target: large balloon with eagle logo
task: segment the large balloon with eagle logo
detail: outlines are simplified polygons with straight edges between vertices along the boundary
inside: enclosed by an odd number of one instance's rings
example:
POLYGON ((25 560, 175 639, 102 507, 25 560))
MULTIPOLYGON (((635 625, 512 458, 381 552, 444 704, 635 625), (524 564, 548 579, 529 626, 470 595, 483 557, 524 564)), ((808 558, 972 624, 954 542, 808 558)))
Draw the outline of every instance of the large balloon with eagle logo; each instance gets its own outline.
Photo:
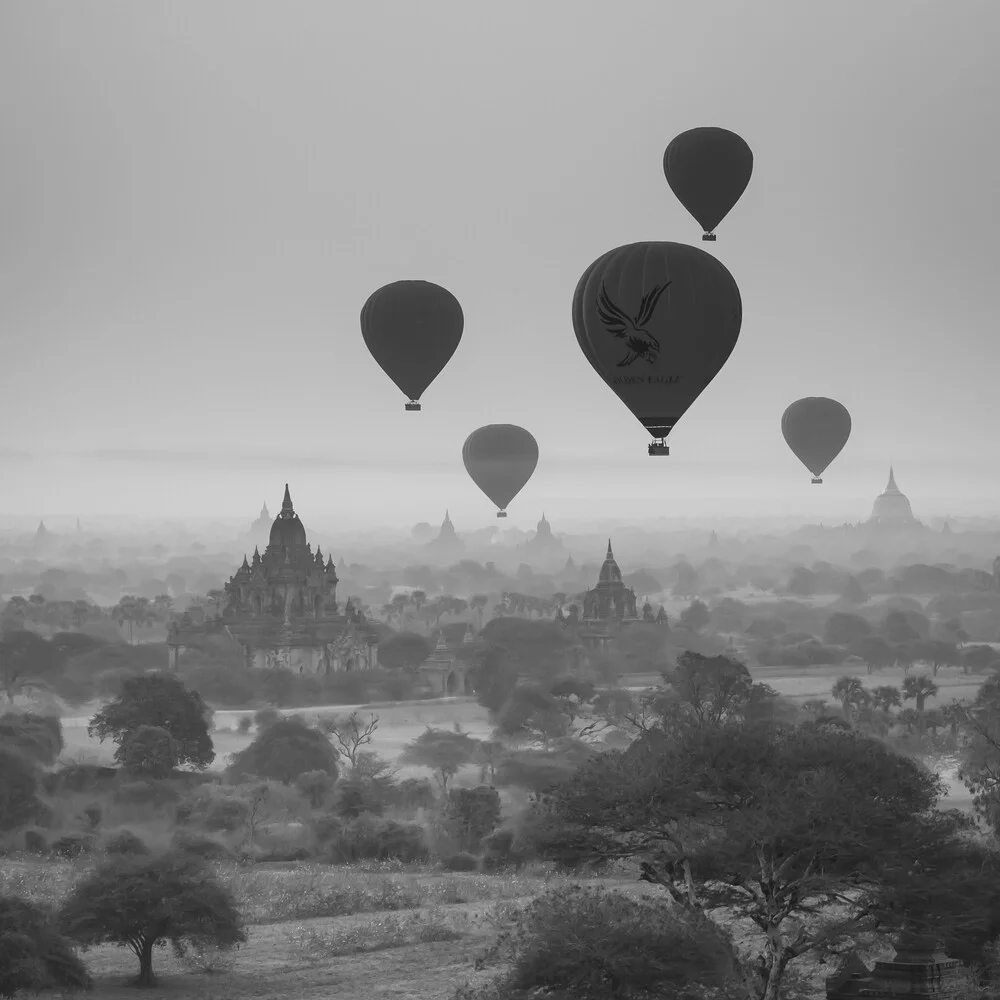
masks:
POLYGON ((573 325, 579 345, 588 361, 654 438, 647 451, 651 455, 669 455, 665 437, 723 367, 737 344, 742 319, 742 303, 738 287, 728 269, 712 255, 689 245, 670 242, 643 242, 622 246, 605 253, 588 267, 577 284, 572 307, 573 325))

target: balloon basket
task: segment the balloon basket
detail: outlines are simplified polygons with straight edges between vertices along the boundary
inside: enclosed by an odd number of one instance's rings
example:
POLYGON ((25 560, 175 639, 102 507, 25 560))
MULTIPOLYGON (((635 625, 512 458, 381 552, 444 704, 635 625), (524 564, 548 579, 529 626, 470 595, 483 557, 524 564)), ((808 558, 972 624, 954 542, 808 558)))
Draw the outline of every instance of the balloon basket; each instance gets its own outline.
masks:
POLYGON ((504 511, 498 511, 496 515, 497 518, 506 518, 508 514, 504 511))
POLYGON ((823 482, 822 478, 816 477, 815 477, 811 479, 811 483, 814 484, 822 484, 823 482))
POLYGON ((669 446, 664 443, 655 442, 648 444, 648 456, 669 456, 669 446))
POLYGON ((405 404, 404 410, 408 411, 421 411, 421 405, 418 401, 412 400, 405 404))
POLYGON ((712 242, 716 242, 716 235, 713 233, 704 233, 702 237, 702 241, 712 242))

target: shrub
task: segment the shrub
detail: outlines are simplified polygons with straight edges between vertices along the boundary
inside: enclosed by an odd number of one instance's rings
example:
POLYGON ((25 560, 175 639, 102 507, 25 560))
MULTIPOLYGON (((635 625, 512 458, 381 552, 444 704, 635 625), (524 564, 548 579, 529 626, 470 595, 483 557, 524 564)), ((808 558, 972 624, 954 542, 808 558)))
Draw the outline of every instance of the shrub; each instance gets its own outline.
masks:
POLYGON ((253 719, 249 716, 242 716, 238 722, 237 729, 238 733, 245 735, 248 733, 253 724, 253 719))
POLYGON ((234 852, 224 843, 209 837, 184 831, 176 831, 172 838, 172 845, 178 850, 209 860, 233 860, 234 852))
POLYGON ((103 811, 99 802, 91 802, 82 811, 82 815, 88 827, 93 830, 100 826, 103 818, 103 811))
POLYGON ((468 853, 461 852, 442 859, 441 864, 446 871, 457 872, 466 872, 477 871, 479 867, 479 859, 473 855, 468 853))
POLYGON ((435 792, 430 780, 425 778, 409 778, 401 781, 395 788, 393 797, 397 806, 407 811, 415 811, 421 808, 427 809, 432 808, 435 803, 435 792))
POLYGON ((70 764, 46 775, 42 782, 46 794, 53 795, 65 791, 77 793, 92 792, 102 785, 110 784, 116 777, 118 773, 117 769, 93 764, 70 764))
POLYGON ((26 852, 33 854, 46 854, 48 851, 48 843, 46 837, 41 831, 33 829, 27 829, 24 835, 24 847, 26 852))
POLYGON ((491 833, 499 823, 501 812, 501 803, 499 795, 494 788, 483 785, 472 789, 456 788, 449 790, 445 813, 445 827, 459 842, 466 851, 474 849, 482 839, 491 833))
POLYGON ((640 901, 602 889, 568 885, 535 899, 518 915, 513 928, 501 934, 496 943, 476 962, 480 966, 502 955, 513 963, 504 984, 516 990, 564 991, 578 1000, 602 1000, 610 995, 685 995, 693 983, 702 988, 736 985, 741 967, 730 937, 706 915, 670 909, 646 895, 640 901))
POLYGON ((253 721, 259 734, 282 719, 281 713, 273 707, 266 707, 259 710, 254 714, 253 721))
POLYGON ((52 843, 51 852, 56 855, 68 859, 73 859, 91 851, 94 845, 94 837, 89 834, 69 834, 61 837, 52 843))
POLYGON ((149 848, 141 838, 131 831, 126 829, 119 832, 109 838, 104 845, 104 851, 109 854, 122 855, 145 855, 150 853, 149 848))
POLYGON ((300 718, 286 718, 274 723, 258 734, 251 744, 234 755, 228 772, 231 778, 238 780, 250 776, 272 779, 288 784, 307 771, 322 770, 336 779, 338 772, 338 754, 323 733, 306 725, 300 718))
POLYGON ((203 825, 207 830, 232 832, 240 829, 247 820, 250 807, 247 801, 231 794, 200 797, 200 801, 196 800, 195 813, 201 811, 203 825))
POLYGON ((17 897, 0 897, 0 997, 11 997, 30 990, 34 993, 54 987, 64 990, 89 989, 92 985, 89 975, 70 942, 59 933, 57 922, 50 909, 17 897))
POLYGON ((178 744, 172 734, 163 726, 140 725, 137 729, 129 733, 123 741, 121 758, 123 766, 131 773, 137 775, 147 775, 154 778, 166 778, 178 763, 178 744))
POLYGON ((38 773, 36 765, 17 751, 0 748, 0 830, 11 830, 37 819, 40 802, 36 797, 38 789, 38 773))
POLYGON ((325 771, 319 770, 312 770, 300 774, 295 781, 295 785, 309 801, 311 808, 318 809, 322 807, 327 796, 332 792, 335 782, 333 777, 325 771))
POLYGON ((351 863, 363 859, 380 860, 397 859, 405 863, 426 860, 429 856, 422 827, 416 824, 402 824, 368 814, 364 814, 342 826, 329 840, 329 851, 333 864, 351 863))
POLYGON ((115 803, 123 805, 160 806, 177 801, 178 791, 165 782, 148 780, 144 781, 125 781, 115 789, 113 796, 115 803))

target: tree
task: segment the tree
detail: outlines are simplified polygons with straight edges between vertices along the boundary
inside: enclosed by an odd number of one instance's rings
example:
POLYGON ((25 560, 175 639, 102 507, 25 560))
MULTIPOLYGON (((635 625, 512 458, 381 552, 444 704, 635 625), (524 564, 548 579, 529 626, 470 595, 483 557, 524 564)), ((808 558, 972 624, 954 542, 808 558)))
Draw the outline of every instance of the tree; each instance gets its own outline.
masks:
POLYGON ((0 997, 15 997, 19 991, 38 991, 55 988, 63 990, 92 989, 92 981, 84 965, 73 949, 70 942, 59 932, 50 910, 21 897, 0 896, 0 997))
POLYGON ((690 605, 681 612, 678 623, 683 627, 693 632, 699 632, 709 623, 711 616, 706 604, 700 600, 694 599, 690 605))
POLYGON ((429 726, 418 737, 405 745, 398 759, 402 765, 425 767, 433 771, 443 792, 448 793, 447 783, 460 769, 473 761, 479 741, 465 733, 433 728, 429 726))
POLYGON ((467 655, 472 659, 466 676, 475 693, 478 703, 494 715, 499 712, 518 683, 519 675, 518 669, 510 653, 496 645, 480 640, 473 644, 467 655))
POLYGON ((498 715, 497 722, 497 732, 508 737, 525 736, 539 740, 547 748, 551 741, 568 734, 570 718, 561 705, 560 700, 537 685, 521 685, 516 687, 498 715))
POLYGON ((799 566, 793 570, 787 585, 787 593, 800 597, 812 596, 817 592, 818 578, 817 574, 807 568, 799 566))
POLYGON ((187 689, 180 680, 170 674, 152 673, 125 679, 121 695, 92 717, 87 732, 102 742, 110 736, 116 744, 115 759, 120 765, 125 762, 127 738, 142 725, 164 728, 176 742, 178 764, 190 764, 199 769, 206 767, 214 760, 215 754, 209 731, 210 711, 198 693, 187 689))
POLYGON ((916 711, 921 720, 920 725, 923 725, 922 717, 924 712, 926 699, 937 694, 939 689, 929 676, 923 675, 914 675, 904 678, 902 693, 903 700, 916 700, 916 711))
POLYGON ((373 736, 379 725, 379 717, 372 712, 367 723, 362 721, 357 711, 352 711, 349 716, 342 718, 324 719, 321 724, 324 731, 334 738, 339 747, 339 753, 348 759, 352 767, 357 765, 358 755, 362 746, 370 744, 373 736))
POLYGON ((905 612, 898 610, 894 610, 887 613, 883 628, 883 634, 890 643, 896 644, 914 641, 920 638, 919 634, 910 622, 905 612))
POLYGON ((395 634, 385 641, 380 643, 378 651, 379 663, 387 669, 395 670, 404 669, 413 672, 431 655, 432 647, 427 637, 413 632, 403 631, 395 634))
POLYGON ((129 734, 124 742, 123 766, 131 772, 144 774, 156 778, 166 778, 177 765, 177 743, 169 731, 162 727, 143 724, 129 734))
POLYGON ((10 749, 20 751, 39 763, 45 765, 52 765, 64 748, 61 723, 57 716, 43 716, 31 713, 7 713, 0 717, 0 744, 10 749))
POLYGON ((756 968, 746 974, 746 989, 759 1000, 776 1000, 790 964, 808 952, 828 954, 856 934, 877 930, 896 919, 888 905, 876 906, 872 900, 894 873, 904 872, 970 824, 957 814, 934 811, 942 783, 917 763, 898 756, 879 741, 822 725, 779 732, 727 723, 711 727, 691 727, 672 735, 657 730, 644 734, 624 753, 598 755, 567 782, 551 791, 547 807, 556 818, 589 836, 593 857, 657 853, 663 861, 642 863, 643 880, 662 886, 677 906, 703 913, 720 906, 732 907, 735 915, 750 918, 761 933, 756 968), (817 924, 810 916, 832 902, 842 911, 817 924))
POLYGON ((837 679, 831 689, 831 695, 841 703, 845 721, 850 723, 853 718, 855 709, 864 705, 868 701, 869 696, 860 679, 856 676, 846 675, 837 679))
POLYGON ((232 897, 202 860, 187 854, 173 851, 153 858, 119 857, 100 865, 93 873, 77 882, 62 907, 59 918, 60 927, 67 936, 85 946, 106 943, 129 947, 139 959, 138 985, 149 986, 154 982, 152 956, 154 944, 170 941, 182 954, 187 944, 229 947, 247 941, 241 917, 232 897))
POLYGON ((877 636, 869 636, 852 642, 848 648, 848 652, 864 661, 870 674, 877 669, 891 666, 895 661, 895 654, 884 638, 877 636))
POLYGON ((561 626, 550 620, 530 620, 514 617, 493 618, 478 634, 481 640, 503 651, 505 660, 517 669, 520 676, 537 681, 545 681, 570 672, 581 660, 582 649, 574 636, 561 626))
POLYGON ((26 756, 15 749, 0 744, 0 831, 11 830, 30 822, 36 817, 40 808, 40 803, 36 796, 38 789, 38 766, 26 756))
POLYGON ((445 822, 460 842, 462 851, 474 851, 478 848, 480 841, 491 833, 499 824, 501 816, 501 803, 500 796, 493 787, 483 785, 470 789, 450 789, 445 812, 445 822))
POLYGON ((335 779, 338 773, 337 752, 323 733, 306 725, 300 718, 290 717, 278 721, 257 735, 250 745, 234 755, 229 770, 231 776, 238 779, 250 776, 272 779, 287 785, 303 773, 315 770, 325 771, 335 779))
POLYGON ((686 599, 691 599, 697 594, 700 583, 698 573, 690 563, 683 561, 675 565, 676 579, 672 589, 673 596, 686 599))
POLYGON ((332 792, 335 783, 334 779, 328 772, 320 770, 312 770, 300 774, 295 780, 296 787, 308 798, 311 808, 316 809, 321 808, 326 797, 332 792))
POLYGON ((824 641, 830 645, 849 646, 873 634, 873 628, 870 622, 862 616, 843 612, 834 612, 827 620, 824 627, 824 641))
POLYGON ((841 599, 847 603, 858 605, 865 604, 868 600, 868 595, 855 575, 849 576, 841 594, 841 599))
POLYGON ((13 705, 16 696, 29 689, 46 690, 61 667, 61 660, 52 644, 35 633, 22 629, 14 629, 0 635, 0 681, 9 704, 13 705))

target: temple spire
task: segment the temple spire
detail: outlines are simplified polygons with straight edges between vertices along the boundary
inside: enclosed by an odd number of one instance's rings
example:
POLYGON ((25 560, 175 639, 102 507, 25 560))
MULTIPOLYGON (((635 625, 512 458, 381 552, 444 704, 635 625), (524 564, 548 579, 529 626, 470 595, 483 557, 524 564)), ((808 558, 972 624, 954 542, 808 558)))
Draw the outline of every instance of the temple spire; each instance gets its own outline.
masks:
POLYGON ((606 556, 606 560, 613 561, 614 557, 612 549, 611 539, 609 537, 606 556))
POLYGON ((888 483, 885 492, 899 492, 894 477, 894 470, 891 464, 890 466, 888 483))
POLYGON ((289 486, 286 482, 281 512, 283 514, 291 515, 295 513, 290 496, 289 486))

